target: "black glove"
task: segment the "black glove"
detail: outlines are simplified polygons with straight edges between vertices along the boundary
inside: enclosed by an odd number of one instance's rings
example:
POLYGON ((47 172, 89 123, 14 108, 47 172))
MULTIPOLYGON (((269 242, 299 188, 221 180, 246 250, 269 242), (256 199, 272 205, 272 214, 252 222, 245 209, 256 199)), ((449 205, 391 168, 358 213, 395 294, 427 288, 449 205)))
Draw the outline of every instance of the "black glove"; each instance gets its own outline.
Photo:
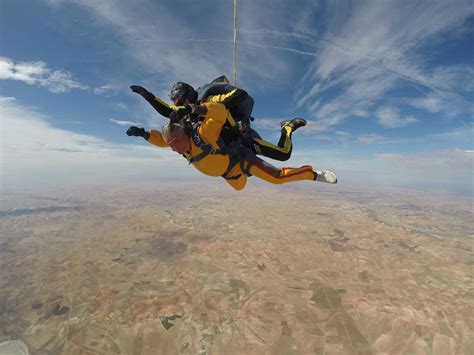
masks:
POLYGON ((148 90, 141 86, 135 85, 133 85, 129 87, 132 91, 140 95, 146 99, 154 99, 154 98, 153 94, 148 91, 148 90))
POLYGON ((131 85, 130 88, 132 91, 141 95, 142 95, 148 92, 144 87, 136 85, 131 85))
POLYGON ((139 136, 145 138, 147 141, 150 136, 150 135, 144 128, 140 128, 135 126, 131 126, 127 131, 126 134, 129 136, 139 136))

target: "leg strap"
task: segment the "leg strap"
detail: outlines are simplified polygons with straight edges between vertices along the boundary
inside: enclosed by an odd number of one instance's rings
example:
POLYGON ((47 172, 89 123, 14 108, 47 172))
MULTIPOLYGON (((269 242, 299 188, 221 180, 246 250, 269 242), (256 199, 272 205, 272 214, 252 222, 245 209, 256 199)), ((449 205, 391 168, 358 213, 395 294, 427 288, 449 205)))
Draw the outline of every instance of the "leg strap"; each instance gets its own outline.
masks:
POLYGON ((238 174, 234 176, 227 176, 234 167, 236 165, 240 162, 241 159, 238 157, 232 157, 230 160, 229 164, 224 174, 221 175, 224 179, 229 180, 236 180, 240 178, 242 174, 238 174))
POLYGON ((250 174, 250 170, 254 163, 251 161, 247 161, 247 166, 245 168, 245 164, 246 160, 243 160, 243 158, 240 162, 240 167, 243 173, 248 176, 252 176, 252 174, 250 174))
POLYGON ((221 176, 227 180, 236 180, 240 178, 243 174, 238 174, 234 176, 228 176, 229 172, 239 163, 242 173, 250 177, 250 170, 254 163, 255 153, 253 152, 247 147, 240 145, 237 151, 234 151, 234 154, 230 155, 231 159, 225 173, 221 176), (245 162, 247 162, 247 166, 245 168, 245 162))

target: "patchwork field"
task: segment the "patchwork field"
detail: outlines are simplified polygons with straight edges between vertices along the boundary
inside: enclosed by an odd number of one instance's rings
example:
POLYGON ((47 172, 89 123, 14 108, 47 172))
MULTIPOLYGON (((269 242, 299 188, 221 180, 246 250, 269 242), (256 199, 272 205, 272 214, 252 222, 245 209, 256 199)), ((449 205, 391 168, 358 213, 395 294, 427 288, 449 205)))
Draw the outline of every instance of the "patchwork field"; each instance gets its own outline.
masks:
POLYGON ((222 184, 202 183, 196 184, 163 182, 134 185, 89 186, 38 194, 1 194, 0 219, 0 349, 37 354, 218 354, 470 354, 474 348, 473 199, 451 196, 435 196, 397 189, 371 190, 304 183, 288 187, 257 185, 237 194, 222 184))

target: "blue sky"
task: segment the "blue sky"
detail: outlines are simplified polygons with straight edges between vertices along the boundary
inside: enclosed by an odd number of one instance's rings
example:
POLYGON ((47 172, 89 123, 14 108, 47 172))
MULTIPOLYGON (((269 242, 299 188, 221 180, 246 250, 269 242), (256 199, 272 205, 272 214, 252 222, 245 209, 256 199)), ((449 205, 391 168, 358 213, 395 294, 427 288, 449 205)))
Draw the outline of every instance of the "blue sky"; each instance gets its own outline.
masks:
MULTIPOLYGON (((474 6, 471 1, 269 1, 238 0, 238 29, 237 82, 255 98, 254 126, 265 138, 277 141, 280 120, 297 116, 307 118, 309 124, 294 134, 294 154, 288 165, 312 164, 316 168, 334 169, 340 182, 407 186, 473 193, 474 6)), ((198 174, 181 157, 170 151, 153 147, 142 140, 128 137, 124 134, 130 122, 158 130, 165 122, 144 100, 129 91, 129 85, 140 84, 165 100, 171 84, 183 80, 197 87, 225 73, 232 78, 232 37, 233 1, 168 1, 48 0, 26 1, 0 0, 0 75, 1 161, 3 190, 49 182, 60 183, 95 180, 175 177, 198 178, 198 174)))

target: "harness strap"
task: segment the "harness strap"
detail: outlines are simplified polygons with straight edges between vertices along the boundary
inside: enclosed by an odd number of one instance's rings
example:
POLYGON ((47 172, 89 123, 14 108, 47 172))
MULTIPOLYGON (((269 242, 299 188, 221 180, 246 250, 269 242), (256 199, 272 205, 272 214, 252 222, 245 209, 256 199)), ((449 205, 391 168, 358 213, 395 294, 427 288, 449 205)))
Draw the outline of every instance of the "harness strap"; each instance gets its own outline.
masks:
POLYGON ((240 162, 240 167, 243 173, 249 177, 253 175, 249 173, 251 168, 254 164, 254 162, 250 161, 248 161, 248 163, 246 167, 245 166, 245 160, 242 159, 240 162))
POLYGON ((228 173, 235 167, 238 163, 242 172, 249 177, 253 175, 249 172, 254 163, 254 159, 255 155, 252 151, 245 147, 241 145, 239 150, 239 154, 232 156, 228 167, 225 173, 221 176, 228 180, 235 180, 241 178, 242 174, 238 174, 229 178, 228 173), (245 166, 245 162, 247 162, 247 166, 245 166))
POLYGON ((209 155, 228 155, 230 159, 229 164, 225 172, 221 176, 227 180, 238 180, 242 175, 241 173, 234 176, 229 176, 230 171, 239 163, 242 173, 251 177, 250 170, 254 163, 252 158, 256 155, 247 147, 243 146, 240 139, 230 146, 226 146, 222 139, 216 143, 223 148, 213 149, 211 144, 205 144, 199 136, 197 131, 201 122, 197 122, 193 127, 191 136, 194 143, 196 145, 202 150, 202 152, 192 157, 187 158, 190 165, 203 159, 209 155), (245 161, 247 161, 247 165, 245 168, 245 161))
POLYGON ((189 164, 197 162, 203 159, 209 155, 226 155, 228 150, 222 148, 218 149, 213 149, 211 144, 205 144, 202 140, 198 133, 198 129, 200 125, 200 122, 198 122, 193 125, 191 136, 194 143, 197 146, 202 150, 202 152, 193 157, 187 158, 189 164))
POLYGON ((234 176, 228 176, 228 175, 233 168, 241 161, 241 158, 237 156, 230 158, 229 164, 224 174, 223 174, 220 176, 227 180, 235 180, 239 179, 242 175, 243 174, 238 174, 234 176))
POLYGON ((222 149, 212 149, 212 147, 209 143, 209 145, 205 145, 200 147, 202 150, 202 152, 193 157, 187 158, 189 164, 191 164, 199 161, 203 159, 209 155, 225 155, 227 154, 226 150, 222 149))

